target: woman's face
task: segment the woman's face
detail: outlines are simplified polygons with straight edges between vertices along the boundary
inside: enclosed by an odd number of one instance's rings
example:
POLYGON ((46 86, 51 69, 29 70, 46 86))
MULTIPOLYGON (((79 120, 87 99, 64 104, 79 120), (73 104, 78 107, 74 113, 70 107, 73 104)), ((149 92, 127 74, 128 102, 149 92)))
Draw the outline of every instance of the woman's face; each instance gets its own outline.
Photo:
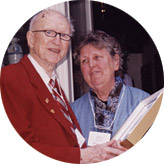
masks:
POLYGON ((81 49, 80 54, 80 62, 82 73, 84 77, 85 80, 92 89, 95 90, 108 87, 113 86, 115 81, 115 70, 116 72, 119 68, 119 56, 116 54, 113 58, 105 48, 101 49, 98 49, 93 46, 94 45, 88 44, 81 49))

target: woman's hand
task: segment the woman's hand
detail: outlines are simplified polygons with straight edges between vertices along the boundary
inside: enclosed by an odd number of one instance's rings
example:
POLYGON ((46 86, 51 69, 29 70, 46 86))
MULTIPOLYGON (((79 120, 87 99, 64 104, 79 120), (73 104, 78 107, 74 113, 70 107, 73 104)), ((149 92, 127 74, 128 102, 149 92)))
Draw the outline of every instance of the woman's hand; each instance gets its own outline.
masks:
POLYGON ((121 145, 121 141, 112 140, 114 141, 112 145, 112 147, 123 151, 129 150, 121 145))
POLYGON ((112 159, 112 158, 121 154, 125 151, 127 150, 119 144, 121 143, 119 141, 118 143, 114 140, 108 142, 106 143, 97 145, 90 147, 86 147, 88 148, 81 149, 81 159, 80 163, 82 164, 91 163, 100 162, 105 160, 112 159))

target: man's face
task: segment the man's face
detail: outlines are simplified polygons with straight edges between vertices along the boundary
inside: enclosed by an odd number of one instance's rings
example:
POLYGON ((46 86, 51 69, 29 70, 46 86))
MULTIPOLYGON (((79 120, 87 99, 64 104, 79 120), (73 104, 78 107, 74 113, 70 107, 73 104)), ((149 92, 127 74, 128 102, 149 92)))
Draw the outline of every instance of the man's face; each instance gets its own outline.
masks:
MULTIPOLYGON (((59 35, 58 35, 55 37, 50 37, 46 36, 44 32, 35 32, 29 31, 27 35, 28 42, 30 49, 30 53, 35 59, 42 67, 47 67, 47 65, 51 65, 54 66, 66 55, 69 45, 69 41, 67 41, 61 40, 59 35)), ((66 34, 70 35, 70 26, 67 20, 63 16, 59 14, 54 12, 53 14, 53 12, 49 14, 47 13, 42 13, 35 23, 34 24, 33 31, 36 30, 52 30, 57 32, 66 34)))

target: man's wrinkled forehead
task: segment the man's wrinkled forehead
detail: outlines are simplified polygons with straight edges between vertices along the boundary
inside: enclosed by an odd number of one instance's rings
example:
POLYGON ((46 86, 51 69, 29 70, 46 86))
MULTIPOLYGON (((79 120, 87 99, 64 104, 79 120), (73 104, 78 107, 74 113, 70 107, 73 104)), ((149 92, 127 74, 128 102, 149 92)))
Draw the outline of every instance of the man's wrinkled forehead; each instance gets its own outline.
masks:
POLYGON ((36 16, 36 19, 34 25, 35 27, 40 26, 44 26, 44 23, 47 23, 49 20, 50 22, 51 23, 57 19, 59 19, 63 21, 61 22, 66 22, 68 23, 67 19, 60 13, 54 10, 45 10, 41 12, 36 16))
POLYGON ((38 18, 41 19, 46 19, 50 17, 59 17, 63 19, 65 19, 65 17, 60 13, 54 10, 45 10, 43 11, 38 14, 38 18))

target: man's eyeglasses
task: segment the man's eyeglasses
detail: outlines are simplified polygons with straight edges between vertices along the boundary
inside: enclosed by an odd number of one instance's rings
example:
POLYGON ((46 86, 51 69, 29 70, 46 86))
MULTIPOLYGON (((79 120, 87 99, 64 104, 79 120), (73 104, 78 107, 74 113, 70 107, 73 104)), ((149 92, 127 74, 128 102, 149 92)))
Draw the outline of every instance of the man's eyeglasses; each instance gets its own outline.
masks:
POLYGON ((72 38, 73 37, 67 34, 62 33, 58 33, 58 32, 51 30, 36 30, 31 32, 44 32, 46 36, 51 37, 56 37, 58 34, 61 40, 70 41, 72 38))

